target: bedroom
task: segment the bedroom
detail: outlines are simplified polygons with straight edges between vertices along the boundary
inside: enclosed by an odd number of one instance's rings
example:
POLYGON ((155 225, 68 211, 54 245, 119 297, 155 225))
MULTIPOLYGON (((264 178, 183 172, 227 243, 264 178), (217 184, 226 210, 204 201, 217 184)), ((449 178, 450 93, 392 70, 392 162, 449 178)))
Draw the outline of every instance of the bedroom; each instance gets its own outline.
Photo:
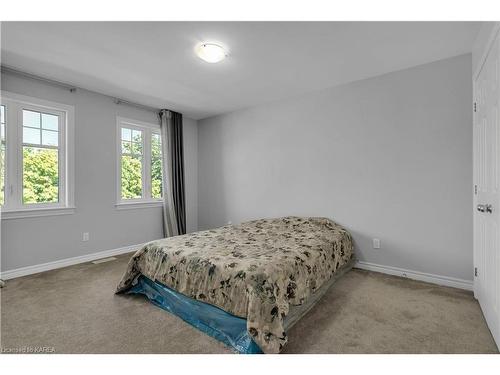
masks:
MULTIPOLYGON (((299 358, 316 358, 305 354, 358 354, 491 354, 496 361, 500 336, 500 251, 497 227, 500 213, 498 132, 497 128, 499 36, 500 23, 492 21, 404 21, 310 20, 300 23, 293 16, 286 22, 211 18, 205 21, 132 21, 134 17, 78 22, 70 15, 38 21, 17 15, 1 22, 2 205, 1 210, 1 353, 85 354, 83 360, 93 354, 165 354, 182 361, 176 354, 302 354, 299 358)), ((277 356, 236 356, 258 358, 277 356)))

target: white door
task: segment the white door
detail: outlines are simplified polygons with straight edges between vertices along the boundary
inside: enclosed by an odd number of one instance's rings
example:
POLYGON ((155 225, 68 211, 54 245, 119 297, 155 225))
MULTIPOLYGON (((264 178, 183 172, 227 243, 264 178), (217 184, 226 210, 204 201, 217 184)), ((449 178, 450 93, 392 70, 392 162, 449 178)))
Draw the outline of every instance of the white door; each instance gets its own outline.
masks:
POLYGON ((499 40, 497 36, 479 74, 474 83, 474 93, 475 97, 474 110, 474 263, 475 270, 474 287, 475 295, 479 302, 488 325, 498 346, 500 347, 500 237, 500 180, 500 138, 499 115, 500 93, 499 70, 499 40))

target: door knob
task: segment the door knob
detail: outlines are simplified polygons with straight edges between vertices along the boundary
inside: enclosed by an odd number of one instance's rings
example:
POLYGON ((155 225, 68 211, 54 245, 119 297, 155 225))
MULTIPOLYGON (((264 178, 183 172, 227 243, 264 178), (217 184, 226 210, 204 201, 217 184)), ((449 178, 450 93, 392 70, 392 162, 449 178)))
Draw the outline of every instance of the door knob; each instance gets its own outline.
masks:
POLYGON ((491 204, 486 204, 485 206, 485 210, 487 213, 491 213, 493 212, 493 208, 491 204))
POLYGON ((485 205, 479 204, 477 206, 477 211, 481 212, 485 212, 486 210, 486 209, 485 205))

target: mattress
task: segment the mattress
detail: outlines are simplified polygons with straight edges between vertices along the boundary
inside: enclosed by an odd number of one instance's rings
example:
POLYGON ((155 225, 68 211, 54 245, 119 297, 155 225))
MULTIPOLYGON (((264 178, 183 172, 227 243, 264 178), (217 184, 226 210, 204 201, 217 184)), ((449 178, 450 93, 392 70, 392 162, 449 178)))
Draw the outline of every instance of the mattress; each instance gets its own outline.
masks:
MULTIPOLYGON (((259 354, 263 352, 252 339, 248 333, 245 319, 233 315, 217 307, 188 297, 158 282, 153 281, 141 275, 134 286, 127 290, 126 294, 140 294, 145 296, 155 305, 175 315, 205 333, 224 343, 234 351, 243 354, 259 354)), ((284 328, 286 332, 306 314, 341 276, 351 269, 354 264, 354 259, 337 270, 330 280, 326 283, 301 305, 290 307, 289 313, 284 320, 284 328)))
POLYGON ((327 218, 284 217, 275 219, 262 219, 155 241, 147 244, 132 257, 125 273, 117 288, 117 292, 124 292, 136 285, 141 275, 188 297, 217 307, 235 316, 246 320, 248 334, 264 353, 277 353, 287 344, 286 321, 294 322, 307 311, 308 306, 330 281, 334 275, 353 259, 352 237, 344 228, 327 218))
POLYGON ((303 316, 307 314, 326 293, 335 283, 339 279, 346 273, 351 270, 356 262, 354 258, 353 258, 338 269, 336 271, 328 282, 325 283, 308 298, 306 300, 303 304, 299 305, 294 305, 290 306, 289 310, 289 314, 285 317, 284 322, 284 327, 286 331, 295 325, 303 316))

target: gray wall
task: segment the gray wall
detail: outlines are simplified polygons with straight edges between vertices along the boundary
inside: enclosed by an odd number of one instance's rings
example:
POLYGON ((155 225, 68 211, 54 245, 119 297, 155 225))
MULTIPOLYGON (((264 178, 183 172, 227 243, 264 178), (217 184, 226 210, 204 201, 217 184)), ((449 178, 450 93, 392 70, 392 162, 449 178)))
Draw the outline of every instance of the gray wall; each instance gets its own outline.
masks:
POLYGON ((255 218, 288 215, 309 215, 330 217, 348 228, 354 236, 358 259, 369 262, 468 280, 472 280, 472 175, 471 54, 449 59, 342 86, 199 121, 198 128, 198 161, 199 225, 201 229, 219 226, 229 221, 235 223, 255 218), (382 249, 372 249, 371 239, 375 237, 382 239, 382 249))
MULTIPOLYGON (((117 105, 108 97, 83 90, 73 93, 35 81, 4 74, 1 78, 2 90, 45 99, 75 106, 75 194, 76 214, 68 215, 2 220, 1 257, 2 271, 48 262, 141 243, 162 237, 161 207, 126 210, 115 209, 116 197, 116 115, 144 121, 157 122, 156 117, 154 113, 122 105, 117 105), (82 232, 90 232, 90 241, 82 242, 82 232)), ((197 231, 197 121, 184 118, 184 140, 187 213, 187 231, 197 231)))

